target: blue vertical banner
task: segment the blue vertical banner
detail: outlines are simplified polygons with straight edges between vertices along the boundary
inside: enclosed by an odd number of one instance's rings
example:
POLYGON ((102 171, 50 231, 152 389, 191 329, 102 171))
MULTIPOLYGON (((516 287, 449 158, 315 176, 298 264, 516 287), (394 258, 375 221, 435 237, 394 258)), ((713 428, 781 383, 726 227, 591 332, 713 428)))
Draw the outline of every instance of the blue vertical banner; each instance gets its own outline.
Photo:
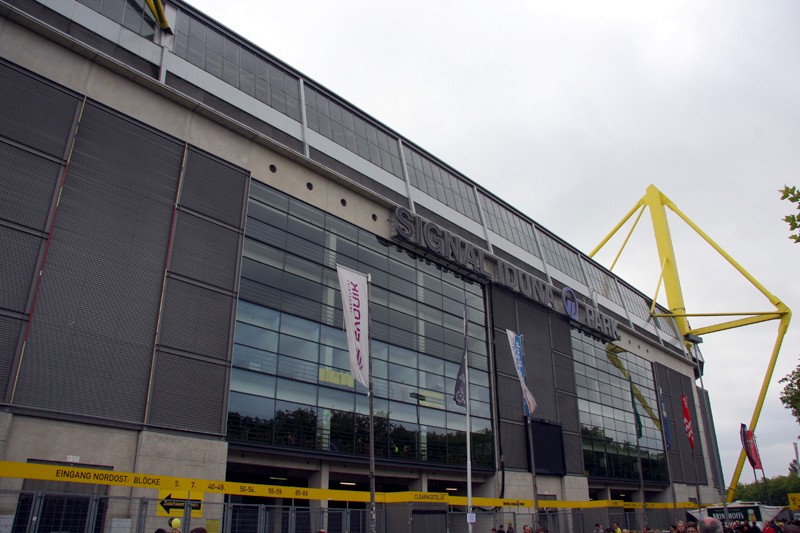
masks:
POLYGON ((526 385, 523 355, 522 340, 522 336, 510 330, 506 330, 511 349, 513 360, 520 383, 525 411, 526 416, 530 415, 535 409, 537 405, 533 395, 526 385))

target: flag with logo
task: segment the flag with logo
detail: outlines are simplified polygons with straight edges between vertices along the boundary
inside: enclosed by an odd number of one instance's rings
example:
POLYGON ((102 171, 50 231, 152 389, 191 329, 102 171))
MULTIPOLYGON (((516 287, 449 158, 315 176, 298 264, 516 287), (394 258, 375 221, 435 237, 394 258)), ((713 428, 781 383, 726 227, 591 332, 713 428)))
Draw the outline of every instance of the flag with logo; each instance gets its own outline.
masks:
POLYGON ((682 395, 682 400, 683 420, 688 440, 692 449, 695 447, 695 442, 693 433, 691 417, 689 409, 687 397, 684 395, 682 395))
POLYGON ((369 389, 369 329, 368 306, 368 276, 362 273, 337 264, 337 272, 339 280, 343 306, 343 316, 349 351, 351 371, 355 380, 369 389))
POLYGON ((525 411, 525 415, 530 415, 535 409, 537 405, 533 395, 526 385, 522 344, 522 336, 515 333, 510 330, 506 330, 513 357, 516 370, 520 383, 525 411))
POLYGON ((466 407, 467 403, 467 376, 466 376, 468 360, 468 345, 467 340, 468 328, 467 305, 465 300, 463 311, 463 323, 464 345, 461 362, 457 376, 454 391, 454 401, 458 406, 466 407))
POLYGON ((664 401, 664 397, 662 389, 659 386, 659 399, 660 403, 662 420, 662 424, 664 435, 665 444, 667 449, 671 449, 671 441, 669 429, 669 422, 668 413, 666 409, 666 405, 664 401))

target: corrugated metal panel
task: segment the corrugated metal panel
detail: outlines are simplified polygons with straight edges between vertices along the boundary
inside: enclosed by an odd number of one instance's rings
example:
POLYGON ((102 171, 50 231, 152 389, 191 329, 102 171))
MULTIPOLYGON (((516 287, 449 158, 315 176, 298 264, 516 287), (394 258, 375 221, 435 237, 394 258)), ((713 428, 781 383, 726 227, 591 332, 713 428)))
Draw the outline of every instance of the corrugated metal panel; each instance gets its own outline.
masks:
POLYGON ((558 390, 567 392, 573 395, 576 395, 575 374, 573 361, 571 358, 555 353, 553 355, 553 359, 555 367, 556 387, 558 390))
POLYGON ((563 438, 566 473, 571 474, 584 475, 585 471, 581 438, 580 434, 571 434, 566 432, 562 432, 563 438))
POLYGON ((0 316, 0 395, 4 395, 10 380, 14 358, 16 354, 16 349, 23 321, 9 317, 4 316, 0 316))
POLYGON ((48 213, 53 197, 58 177, 63 167, 59 164, 6 143, 0 142, 0 159, 3 163, 0 167, 0 180, 3 184, 3 200, 0 204, 0 218, 40 231, 44 231, 48 213))
POLYGON ((128 421, 143 421, 157 311, 159 304, 167 242, 183 147, 163 136, 90 103, 84 111, 62 197, 32 322, 15 401, 22 405, 128 421))
POLYGON ((28 296, 30 292, 35 275, 36 264, 42 239, 8 227, 0 226, 0 272, 2 272, 2 282, 0 282, 0 308, 16 311, 21 313, 25 311, 28 296))
POLYGON ((580 427, 577 400, 577 396, 558 391, 557 394, 559 419, 565 430, 577 432, 580 431, 580 427))
POLYGON ((72 327, 69 323, 59 326, 36 319, 33 324, 37 331, 32 330, 24 355, 14 403, 20 405, 43 408, 57 412, 75 413, 115 420, 142 422, 145 404, 151 347, 128 344, 112 338, 89 334, 72 327))
POLYGON ((181 193, 181 205, 237 228, 242 228, 242 215, 245 203, 245 194, 247 182, 247 175, 242 171, 220 162, 196 150, 190 149, 186 165, 186 171, 181 193))
POLYGON ((235 288, 240 234, 223 226, 219 225, 186 212, 180 211, 177 216, 177 220, 173 251, 170 262, 170 271, 232 292, 235 288))
POLYGON ((207 361, 203 361, 159 351, 157 352, 152 405, 149 423, 174 428, 220 434, 223 422, 223 414, 224 399, 227 395, 225 366, 207 361))
POLYGON ((58 89, 4 63, 0 62, 0 99, 3 103, 3 110, 0 114, 0 136, 10 139, 60 159, 64 156, 66 145, 79 99, 74 95, 58 89))
POLYGON ((506 468, 514 469, 529 470, 529 453, 526 446, 527 439, 526 434, 526 426, 522 424, 500 421, 500 434, 503 459, 506 468))
POLYGON ((174 349, 208 356, 217 359, 226 360, 228 352, 228 338, 234 297, 175 279, 169 279, 165 297, 160 344, 174 349))

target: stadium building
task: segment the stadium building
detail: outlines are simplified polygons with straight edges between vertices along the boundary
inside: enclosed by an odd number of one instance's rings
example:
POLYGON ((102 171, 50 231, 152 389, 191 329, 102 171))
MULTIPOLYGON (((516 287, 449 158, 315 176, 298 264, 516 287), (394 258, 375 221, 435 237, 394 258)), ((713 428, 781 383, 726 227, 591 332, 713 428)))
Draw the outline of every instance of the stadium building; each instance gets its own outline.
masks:
MULTIPOLYGON (((375 118, 182 1, 167 2, 165 31, 142 0, 0 0, 0 395, 0 459, 7 463, 63 465, 154 475, 332 490, 370 491, 368 391, 352 378, 344 330, 336 264, 369 274, 376 491, 467 495, 466 409, 452 399, 464 345, 463 309, 467 307, 472 489, 474 497, 531 500, 534 475, 539 502, 613 500, 659 502, 719 502, 718 459, 706 392, 695 383, 701 369, 670 319, 650 317, 651 299, 504 201, 375 118), (538 404, 530 419, 530 439, 507 329, 521 334, 527 384, 538 404), (695 443, 691 448, 683 422, 682 398, 686 397, 695 443)), ((0 488, 13 491, 98 492, 112 497, 155 498, 153 490, 112 484, 101 486, 3 476, 0 488)), ((287 504, 281 497, 206 494, 206 502, 287 504)), ((314 499, 293 504, 328 509, 365 509, 365 503, 314 499)), ((414 515, 419 524, 436 522, 440 505, 414 515)), ((132 517, 130 510, 107 507, 103 519, 132 517)))

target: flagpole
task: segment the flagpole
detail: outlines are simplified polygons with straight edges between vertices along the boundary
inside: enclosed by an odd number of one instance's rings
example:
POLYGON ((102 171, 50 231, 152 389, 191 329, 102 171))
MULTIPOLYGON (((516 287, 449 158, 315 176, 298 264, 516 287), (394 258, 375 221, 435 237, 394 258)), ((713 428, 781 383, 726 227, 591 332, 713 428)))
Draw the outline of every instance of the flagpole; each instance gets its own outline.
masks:
POLYGON ((647 525, 646 502, 643 477, 642 465, 639 440, 642 433, 642 424, 636 405, 636 399, 633 388, 633 383, 631 375, 628 372, 628 378, 634 416, 636 440, 636 453, 638 465, 640 489, 640 497, 642 505, 642 526, 647 525))
MULTIPOLYGON (((369 523, 370 533, 376 533, 376 505, 375 496, 376 492, 375 481, 375 446, 374 423, 374 406, 373 383, 373 371, 371 361, 371 349, 368 354, 369 368, 369 382, 368 393, 369 415, 369 438, 370 442, 369 461, 370 502, 369 519, 369 523)), ((368 308, 370 300, 369 296, 370 294, 371 274, 367 274, 367 296, 368 308)), ((371 313, 369 313, 368 322, 368 328, 371 324, 371 313)), ((367 342, 367 346, 371 348, 370 344, 370 340, 368 337, 367 342)), ((367 330, 371 332, 371 327, 367 330)))
POLYGON ((464 340, 462 356, 455 384, 453 399, 456 405, 465 407, 466 411, 466 450, 467 488, 467 517, 468 532, 471 533, 474 516, 472 512, 472 483, 471 460, 471 410, 469 396, 468 345, 468 309, 466 300, 465 298, 463 309, 463 332, 464 340))
POLYGON ((535 464, 534 447, 532 427, 530 414, 526 414, 525 418, 528 433, 529 449, 529 456, 531 465, 533 498, 534 506, 534 515, 533 520, 534 526, 534 530, 538 529, 539 520, 538 512, 539 514, 538 494, 537 481, 535 469, 535 464))
POLYGON ((661 387, 656 373, 654 375, 659 396, 659 402, 662 412, 661 420, 662 428, 661 434, 667 468, 668 480, 670 484, 673 506, 673 510, 677 517, 677 502, 674 482, 669 459, 669 450, 670 446, 668 441, 667 436, 669 430, 668 426, 669 416, 666 412, 666 406, 663 399, 663 391, 661 387))
POLYGON ((471 417, 470 394, 469 369, 467 346, 466 323, 467 318, 466 313, 466 303, 465 306, 465 332, 464 347, 465 369, 466 410, 466 442, 467 462, 466 466, 467 474, 467 498, 468 502, 467 513, 467 519, 468 533, 472 533, 473 529, 472 515, 473 511, 472 502, 472 480, 471 457, 471 417))

